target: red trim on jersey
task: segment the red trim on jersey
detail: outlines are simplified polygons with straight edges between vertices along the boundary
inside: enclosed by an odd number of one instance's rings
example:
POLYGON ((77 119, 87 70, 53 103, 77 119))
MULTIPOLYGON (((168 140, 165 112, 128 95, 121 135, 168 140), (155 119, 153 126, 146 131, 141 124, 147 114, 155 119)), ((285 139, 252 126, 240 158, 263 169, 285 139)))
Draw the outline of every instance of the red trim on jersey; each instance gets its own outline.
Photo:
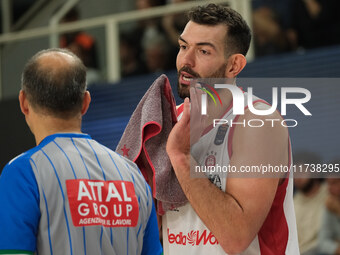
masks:
POLYGON ((281 185, 279 185, 272 205, 270 210, 258 234, 258 238, 260 247, 261 255, 283 255, 285 254, 288 241, 289 232, 288 225, 285 215, 284 208, 284 202, 286 195, 286 191, 289 180, 288 176, 281 185))
MULTIPOLYGON (((285 216, 284 209, 284 201, 286 196, 286 192, 289 180, 289 176, 287 176, 282 184, 278 186, 271 208, 258 234, 258 238, 260 247, 261 255, 284 255, 287 247, 289 233, 288 224, 285 216), (275 230, 273 227, 275 224, 275 230)), ((234 124, 230 129, 228 137, 228 151, 229 159, 231 159, 232 153, 232 142, 235 126, 234 124)), ((288 166, 291 166, 291 147, 290 138, 288 138, 289 147, 288 150, 289 157, 288 162, 288 166)), ((253 104, 260 102, 270 105, 269 103, 261 99, 253 101, 253 104)), ((237 115, 234 119, 235 123, 241 115, 237 115)), ((244 108, 247 109, 248 105, 244 108)))
POLYGON ((291 166, 292 164, 292 159, 291 154, 292 156, 291 149, 291 141, 289 135, 288 137, 288 141, 289 149, 288 154, 289 152, 289 158, 288 165, 291 166))
POLYGON ((177 109, 177 117, 182 113, 183 113, 184 108, 184 104, 182 103, 177 109))

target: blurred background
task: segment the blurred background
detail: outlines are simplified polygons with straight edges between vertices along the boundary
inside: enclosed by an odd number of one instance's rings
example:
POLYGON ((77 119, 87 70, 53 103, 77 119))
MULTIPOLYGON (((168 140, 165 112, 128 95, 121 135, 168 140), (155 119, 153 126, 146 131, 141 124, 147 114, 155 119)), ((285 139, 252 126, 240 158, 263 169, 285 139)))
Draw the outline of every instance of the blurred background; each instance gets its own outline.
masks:
MULTIPOLYGON (((0 13, 0 163, 1 169, 10 159, 34 145, 33 137, 27 127, 18 106, 17 97, 20 87, 21 72, 26 61, 39 50, 51 47, 66 47, 78 55, 84 62, 88 69, 88 82, 93 101, 89 111, 84 119, 83 131, 114 150, 132 112, 147 89, 160 74, 164 73, 169 77, 178 105, 181 101, 177 96, 177 73, 175 67, 176 54, 178 50, 177 39, 187 21, 185 12, 194 6, 211 2, 228 5, 240 12, 252 28, 253 34, 252 44, 247 57, 248 63, 244 71, 240 74, 240 78, 300 78, 333 78, 340 77, 340 17, 338 13, 340 1, 336 0, 223 0, 208 1, 168 0, 51 0, 1 0, 0 13)), ((340 155, 340 139, 337 131, 340 121, 337 112, 340 108, 340 87, 336 78, 329 84, 314 83, 299 85, 311 90, 313 99, 307 105, 314 116, 302 119, 297 109, 290 111, 290 118, 299 118, 299 127, 290 129, 294 151, 308 150, 317 153, 324 162, 328 162, 340 155)), ((254 87, 254 93, 271 102, 271 88, 267 85, 259 84, 254 87)), ((279 87, 286 84, 275 84, 279 87)))
MULTIPOLYGON (((339 134, 340 118, 340 27, 340 0, 217 0, 213 1, 157 0, 1 0, 0 11, 0 173, 5 164, 12 158, 35 145, 34 138, 30 132, 20 111, 17 98, 20 87, 21 73, 27 60, 39 50, 54 47, 66 47, 79 56, 88 68, 87 79, 92 98, 92 103, 83 123, 83 132, 88 133, 95 139, 114 150, 134 109, 146 91, 157 77, 164 73, 169 77, 177 103, 183 102, 177 96, 177 73, 175 65, 178 48, 177 40, 187 21, 185 12, 194 6, 213 2, 230 6, 241 14, 249 24, 253 32, 251 47, 247 56, 248 64, 239 76, 239 86, 254 88, 254 94, 271 102, 271 90, 273 86, 281 88, 285 86, 302 87, 310 90, 312 98, 305 106, 312 113, 312 117, 305 117, 296 107, 289 108, 287 118, 296 119, 300 125, 289 129, 291 138, 295 164, 340 163, 340 138, 339 134)), ((333 254, 340 254, 340 235, 338 226, 327 219, 321 219, 321 212, 326 208, 335 213, 335 221, 340 222, 340 182, 329 182, 328 186, 320 180, 305 178, 295 180, 296 194, 294 198, 298 225, 300 247, 302 255, 333 254), (331 242, 324 236, 332 229, 338 236, 331 242)))

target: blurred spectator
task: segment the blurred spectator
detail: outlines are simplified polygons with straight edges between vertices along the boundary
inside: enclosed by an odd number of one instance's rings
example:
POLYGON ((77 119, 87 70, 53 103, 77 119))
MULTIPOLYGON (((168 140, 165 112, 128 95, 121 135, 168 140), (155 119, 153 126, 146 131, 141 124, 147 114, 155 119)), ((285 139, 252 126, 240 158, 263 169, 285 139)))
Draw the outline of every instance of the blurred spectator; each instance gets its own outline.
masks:
POLYGON ((164 0, 136 0, 136 8, 139 10, 145 9, 157 6, 164 5, 165 5, 166 1, 164 0))
POLYGON ((146 68, 145 67, 138 56, 139 50, 135 45, 135 41, 134 38, 132 38, 125 34, 121 34, 120 37, 120 53, 121 71, 121 75, 123 78, 125 77, 142 74, 147 72, 146 68))
MULTIPOLYGON (((177 14, 173 14, 165 15, 162 20, 162 26, 169 42, 169 57, 172 64, 176 64, 176 59, 178 51, 178 39, 180 35, 184 29, 186 24, 187 24, 188 20, 186 13, 175 13, 177 14)), ((175 4, 183 2, 187 2, 191 0, 171 0, 167 3, 170 4, 175 4)), ((176 69, 175 65, 171 66, 168 67, 176 69)))
POLYGON ((147 66, 149 72, 153 72, 154 73, 156 72, 161 73, 170 68, 170 64, 174 60, 169 58, 170 51, 168 42, 165 36, 161 34, 157 34, 159 35, 154 36, 148 40, 146 44, 144 45, 145 57, 146 66, 147 66))
POLYGON ((338 14, 340 6, 340 0, 295 0, 293 6, 293 17, 292 26, 288 33, 291 44, 296 47, 311 48, 336 44, 340 44, 340 15, 338 14))
MULTIPOLYGON (((188 19, 185 14, 186 13, 178 13, 180 14, 175 14, 165 15, 162 20, 162 24, 163 28, 167 35, 171 43, 177 48, 178 48, 178 39, 188 21, 188 19)), ((189 0, 172 0, 170 4, 174 4, 184 2, 191 1, 189 0)))
MULTIPOLYGON (((323 214, 320 232, 319 237, 319 250, 320 254, 325 255, 340 255, 340 183, 339 172, 338 175, 334 175, 327 179, 327 182, 329 194, 326 202, 323 214)), ((340 160, 332 162, 333 166, 336 164, 340 165, 340 160)))
MULTIPOLYGON (((299 244, 301 255, 317 255, 318 235, 321 224, 322 206, 325 202, 327 195, 327 186, 321 183, 320 179, 310 178, 308 174, 305 178, 298 178, 294 179, 294 183, 296 190, 294 198, 294 202, 296 217, 299 244)), ((301 165, 303 170, 307 166, 303 164, 320 164, 321 162, 320 157, 310 152, 301 152, 293 156, 296 167, 297 166, 298 170, 301 165)))
MULTIPOLYGON (((147 68, 147 72, 161 72, 169 68, 169 64, 171 60, 169 53, 169 44, 165 36, 162 25, 161 18, 151 18, 142 20, 138 24, 138 28, 132 32, 133 37, 139 44, 134 46, 141 50, 138 57, 144 62, 147 68)), ((136 6, 138 10, 150 8, 166 4, 165 1, 154 0, 136 0, 136 6)))
POLYGON ((286 30, 291 26, 291 7, 292 0, 255 0, 252 2, 254 11, 253 12, 253 28, 254 36, 255 52, 257 56, 267 55, 272 54, 284 52, 290 50, 291 46, 289 42, 286 34, 286 30))
MULTIPOLYGON (((97 58, 96 45, 95 39, 90 35, 84 32, 80 31, 70 32, 61 35, 60 40, 60 48, 67 48, 79 57, 87 68, 87 79, 88 85, 99 80, 100 75, 99 75, 97 58)), ((79 20, 79 13, 77 9, 73 8, 67 13, 61 21, 63 23, 73 22, 79 20)))
MULTIPOLYGON (((134 30, 134 35, 138 37, 140 37, 139 40, 141 44, 141 46, 143 46, 153 37, 163 33, 161 25, 161 19, 157 17, 155 18, 151 18, 140 20, 138 23, 139 26, 135 32, 134 30)), ((151 0, 136 0, 136 6, 137 10, 142 10, 158 6, 166 4, 165 3, 165 1, 151 0)))

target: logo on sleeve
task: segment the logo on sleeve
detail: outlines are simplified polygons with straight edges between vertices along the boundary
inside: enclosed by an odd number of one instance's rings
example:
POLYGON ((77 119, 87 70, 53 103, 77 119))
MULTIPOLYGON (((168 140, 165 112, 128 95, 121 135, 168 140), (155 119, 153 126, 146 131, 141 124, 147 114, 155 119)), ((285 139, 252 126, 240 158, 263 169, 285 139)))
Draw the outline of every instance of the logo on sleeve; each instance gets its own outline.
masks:
POLYGON ((110 181, 92 180, 79 179, 75 180, 66 180, 67 194, 74 226, 81 227, 79 226, 101 225, 108 227, 135 227, 138 221, 139 211, 138 201, 136 196, 134 187, 132 182, 124 181, 110 181))

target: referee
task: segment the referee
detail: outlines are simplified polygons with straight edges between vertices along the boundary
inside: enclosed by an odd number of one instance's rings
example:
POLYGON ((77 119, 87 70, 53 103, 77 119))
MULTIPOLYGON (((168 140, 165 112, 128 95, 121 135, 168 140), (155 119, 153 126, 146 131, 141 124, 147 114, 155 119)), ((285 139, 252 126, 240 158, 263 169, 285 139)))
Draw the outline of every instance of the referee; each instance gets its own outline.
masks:
POLYGON ((92 139, 89 135, 81 133, 81 121, 89 106, 91 99, 86 87, 86 69, 81 60, 69 51, 60 49, 47 49, 39 52, 29 60, 25 67, 22 77, 22 89, 19 95, 20 107, 35 138, 37 146, 15 158, 6 165, 0 178, 0 254, 87 254, 91 255, 104 254, 162 254, 162 249, 160 243, 156 217, 150 190, 139 170, 134 163, 120 156, 92 139))

